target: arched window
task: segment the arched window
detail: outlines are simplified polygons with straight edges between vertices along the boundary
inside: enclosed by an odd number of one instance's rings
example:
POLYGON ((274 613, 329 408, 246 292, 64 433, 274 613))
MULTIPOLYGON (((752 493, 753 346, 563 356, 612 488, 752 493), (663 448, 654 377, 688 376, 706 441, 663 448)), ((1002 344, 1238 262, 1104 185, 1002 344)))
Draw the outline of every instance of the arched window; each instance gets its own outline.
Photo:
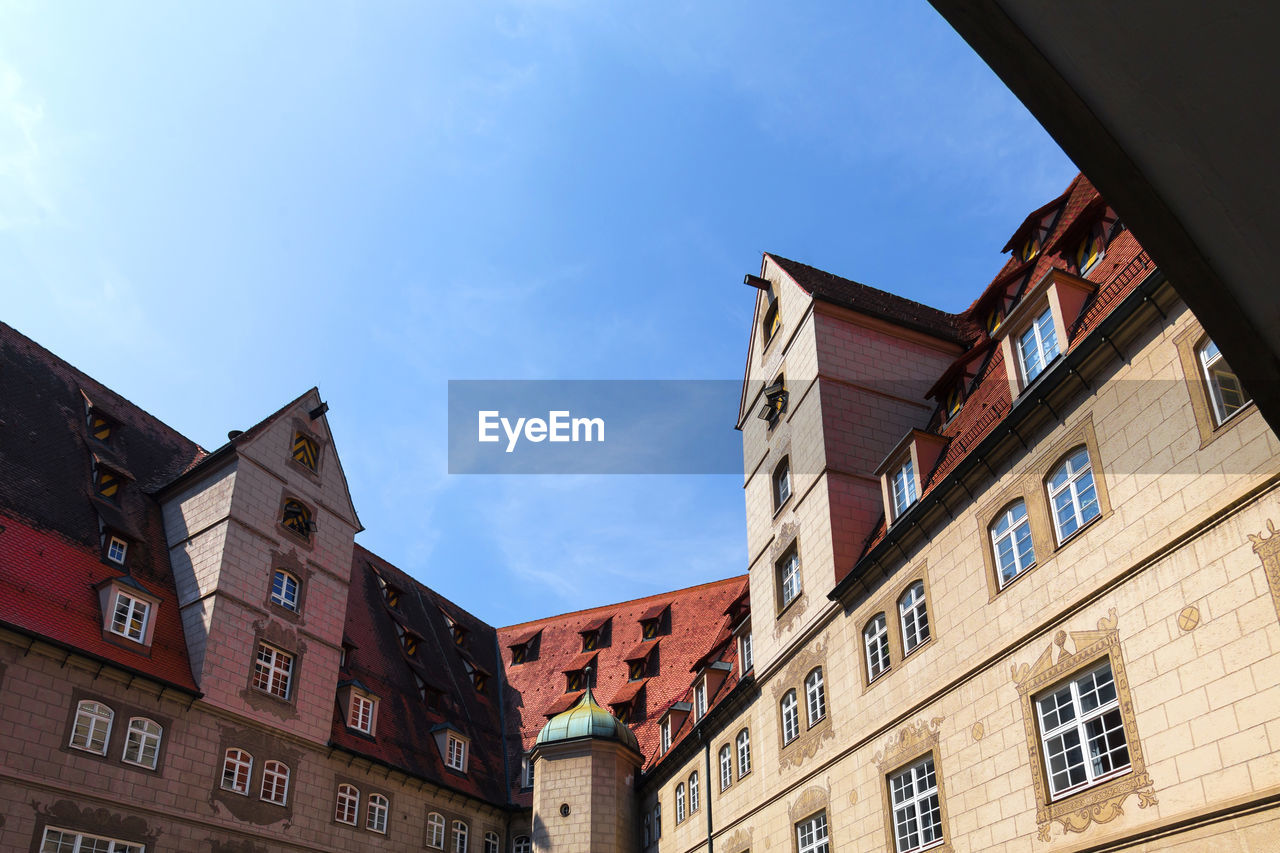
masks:
POLYGON ((1084 445, 1070 452, 1065 460, 1054 471, 1047 482, 1049 500, 1052 507, 1055 529, 1059 544, 1069 538, 1100 513, 1088 450, 1084 445))
POLYGON ((462 821, 455 820, 453 823, 453 853, 466 853, 468 846, 468 841, 469 829, 467 824, 462 821))
POLYGON ((799 722, 797 697, 795 689, 790 689, 784 696, 780 704, 783 738, 784 745, 789 743, 799 736, 799 722))
POLYGON ((387 833, 387 827, 389 808, 388 798, 381 794, 373 794, 368 798, 366 820, 366 828, 372 831, 383 834, 387 833))
POLYGON ((314 440, 300 432, 295 434, 292 455, 295 460, 313 472, 317 470, 317 466, 319 451, 318 446, 314 440))
POLYGON ((278 761, 272 760, 264 763, 263 768, 263 775, 260 793, 260 798, 264 801, 280 805, 286 805, 290 771, 288 766, 278 761))
POLYGON ((427 834, 426 843, 428 847, 435 849, 443 849, 445 838, 445 820, 441 814, 433 812, 429 814, 426 824, 427 834))
POLYGON ((904 650, 904 654, 909 653, 930 638, 930 629, 926 606, 924 585, 921 580, 910 585, 898 602, 904 650))
POLYGON ((300 584, 298 578, 291 573, 283 570, 275 570, 272 582, 271 602, 291 611, 298 611, 300 584))
POLYGON ((719 750, 720 785, 722 791, 728 788, 732 783, 732 753, 730 745, 726 744, 719 750))
POLYGON ((305 539, 309 539, 311 533, 314 528, 310 510, 298 500, 289 499, 284 502, 282 517, 282 524, 305 539))
POLYGON ((1001 588, 1035 564, 1036 560, 1025 501, 1019 499, 1009 506, 991 525, 989 529, 999 578, 1001 588))
POLYGON ((689 777, 689 810, 691 814, 698 811, 700 806, 700 788, 698 771, 693 771, 689 777))
POLYGON ((501 853, 500 842, 499 836, 493 832, 487 832, 484 837, 485 853, 501 853))
POLYGON ((875 616, 864 630, 864 642, 868 671, 868 681, 872 681, 888 670, 890 666, 890 661, 886 619, 884 614, 880 613, 875 616))
POLYGON ((1236 374, 1229 366, 1212 340, 1208 340, 1198 350, 1198 357, 1208 388, 1216 424, 1222 424, 1250 403, 1252 399, 1244 390, 1236 374))
POLYGON ((812 670, 805 679, 805 685, 808 727, 812 727, 825 716, 825 695, 822 668, 818 667, 812 670))
POLYGON ((778 301, 770 290, 767 296, 769 303, 764 314, 762 324, 762 331, 765 342, 768 343, 777 331, 779 327, 779 306, 778 301))
POLYGON ((130 720, 127 738, 122 758, 126 762, 152 769, 156 769, 159 747, 161 742, 163 730, 159 724, 149 718, 135 717, 130 720))
POLYGON ((789 498, 791 494, 791 481, 789 463, 789 457, 784 457, 775 468, 772 476, 773 492, 773 505, 776 512, 789 498))
POLYGON ((739 780, 748 773, 751 769, 750 738, 748 729, 744 728, 737 735, 736 742, 738 765, 737 771, 739 780))
POLYGON ((70 746, 99 754, 105 755, 114 713, 111 708, 99 702, 86 700, 79 702, 70 741, 70 746))
POLYGON ((515 839, 513 846, 513 853, 532 853, 532 848, 531 839, 527 836, 520 836, 515 839))
POLYGON ((678 783, 675 790, 676 814, 676 820, 678 824, 684 820, 686 812, 685 788, 684 783, 678 783))
POLYGON ((352 825, 357 825, 360 793, 355 786, 345 783, 338 786, 336 799, 335 820, 341 823, 352 825))
POLYGON ((232 748, 225 751, 221 783, 223 789, 247 796, 249 792, 249 785, 253 759, 252 755, 242 749, 232 748))

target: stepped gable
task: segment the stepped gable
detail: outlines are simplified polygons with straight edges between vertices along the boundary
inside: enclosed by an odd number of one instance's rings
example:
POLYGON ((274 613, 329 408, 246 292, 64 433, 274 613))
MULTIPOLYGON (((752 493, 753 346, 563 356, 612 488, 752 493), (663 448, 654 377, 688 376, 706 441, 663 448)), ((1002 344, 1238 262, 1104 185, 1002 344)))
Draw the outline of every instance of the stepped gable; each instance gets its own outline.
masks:
POLYGON ((0 324, 0 545, 0 623, 189 692, 197 691, 190 670, 159 505, 151 495, 207 453, 203 448, 5 324, 0 324), (125 576, 159 600, 151 649, 104 639, 103 618, 96 585, 125 576), (105 559, 101 524, 116 530, 130 541, 125 570, 105 559), (94 487, 94 465, 111 470, 120 485, 113 498, 102 498, 94 487), (110 421, 110 433, 103 441, 91 435, 87 418, 90 408, 110 421))
POLYGON ((816 298, 834 304, 951 342, 968 345, 981 338, 981 330, 966 315, 949 313, 858 282, 843 278, 808 265, 771 253, 767 254, 804 290, 816 298))
POLYGON ((507 803, 508 795, 500 705, 502 688, 495 629, 358 544, 354 549, 344 639, 349 646, 338 683, 357 682, 378 698, 375 738, 347 729, 344 710, 336 701, 331 738, 336 746, 442 786, 495 803, 507 803), (447 768, 435 736, 442 726, 450 726, 470 740, 466 774, 447 768), (406 654, 397 625, 418 639, 416 654, 406 654), (483 692, 476 690, 467 664, 488 674, 483 692), (399 594, 394 606, 388 603, 384 582, 399 594), (455 642, 450 619, 461 629, 462 642, 455 642), (420 682, 434 697, 424 698, 420 682))
MULTIPOLYGON (((508 723, 527 752, 550 717, 570 706, 582 693, 566 691, 566 674, 585 658, 582 632, 608 621, 609 643, 595 651, 595 685, 592 691, 604 708, 633 697, 639 688, 629 678, 628 660, 643 652, 645 645, 656 645, 658 658, 657 672, 644 679, 644 716, 630 721, 648 769, 659 760, 659 721, 674 702, 686 701, 694 680, 691 667, 710 652, 716 640, 724 636, 728 607, 741 597, 747 577, 738 576, 685 589, 500 628, 498 634, 508 681, 508 723), (513 665, 511 646, 528 641, 537 636, 537 658, 513 665), (663 619, 660 635, 648 640, 642 637, 641 619, 663 619)), ((717 695, 723 696, 732 686, 723 686, 717 695)), ((735 643, 726 645, 736 655, 735 643)))
MULTIPOLYGON (((952 439, 932 472, 921 472, 923 484, 922 498, 939 485, 972 450, 1003 423, 1013 406, 1002 349, 998 346, 990 346, 991 336, 984 332, 969 348, 969 352, 984 346, 990 350, 975 360, 976 373, 966 386, 963 407, 949 420, 942 409, 946 395, 939 394, 939 405, 926 428, 952 439)), ((1043 242, 1043 249, 1032 261, 1022 262, 1016 256, 1008 259, 993 280, 963 314, 969 327, 980 327, 993 301, 1006 288, 1024 279, 1031 287, 1053 269, 1069 270, 1072 238, 1083 234, 1082 226, 1089 217, 1106 208, 1105 202, 1085 176, 1079 174, 1060 197, 1030 214, 1027 223, 1060 205, 1061 211, 1043 242)), ((1104 257, 1083 277, 1099 286, 1073 325, 1064 352, 1072 350, 1156 268, 1154 263, 1126 228, 1112 238, 1104 257)), ((864 547, 864 554, 883 538, 886 528, 883 516, 864 547)), ((1010 247, 1027 226, 1025 222, 1010 240, 1010 247)))

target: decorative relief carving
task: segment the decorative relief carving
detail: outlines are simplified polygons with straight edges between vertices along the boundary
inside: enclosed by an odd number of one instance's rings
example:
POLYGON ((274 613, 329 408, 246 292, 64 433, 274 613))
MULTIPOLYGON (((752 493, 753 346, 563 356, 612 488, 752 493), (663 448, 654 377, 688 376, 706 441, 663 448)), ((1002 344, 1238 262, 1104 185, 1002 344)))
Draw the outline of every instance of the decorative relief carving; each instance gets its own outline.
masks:
POLYGON ((807 646, 795 655, 785 669, 773 679, 773 689, 775 702, 780 701, 783 695, 788 689, 797 688, 797 693, 802 693, 802 680, 811 672, 814 667, 825 666, 826 640, 807 646))
POLYGON ((808 788, 793 802, 789 809, 790 822, 794 824, 811 815, 828 807, 829 801, 829 790, 825 787, 815 785, 808 788))
POLYGON ((798 529, 795 523, 788 521, 779 528, 770 549, 770 562, 775 563, 797 538, 798 529))
POLYGON ((973 726, 971 730, 971 736, 975 742, 979 741, 985 736, 985 729, 982 722, 978 721, 973 726))
POLYGON ((1280 536, 1276 535, 1277 531, 1274 522, 1268 518, 1267 525, 1267 530, 1260 534, 1248 534, 1254 550, 1261 561, 1268 584, 1278 616, 1280 616, 1280 536))
POLYGON ((143 818, 135 816, 125 816, 105 808, 81 807, 68 800, 59 800, 50 805, 32 800, 31 805, 42 823, 94 834, 109 836, 123 840, 143 843, 149 847, 161 835, 160 830, 151 830, 143 818))
POLYGON ((1195 629, 1199 624, 1201 616, 1199 609, 1193 605, 1188 605, 1181 610, 1177 617, 1177 623, 1180 630, 1184 632, 1189 632, 1195 629))
POLYGON ((882 774, 886 773, 913 758, 936 747, 939 740, 939 728, 944 718, 940 716, 927 721, 923 720, 904 726, 895 734, 890 735, 886 745, 873 756, 873 762, 882 774))
POLYGON ((806 610, 808 601, 807 593, 801 593, 778 618, 775 624, 774 633, 775 639, 779 638, 783 632, 789 628, 806 610))
POLYGON ((724 853, 744 853, 751 848, 752 829, 739 827, 723 842, 723 847, 724 853))
MULTIPOLYGON (((782 747, 779 762, 779 773, 790 766, 797 766, 805 760, 814 756, 822 742, 835 737, 829 713, 811 726, 804 726, 807 722, 805 707, 804 678, 816 667, 821 666, 826 674, 826 640, 812 644, 800 651, 773 681, 773 688, 775 707, 780 703, 783 696, 790 688, 796 690, 803 729, 796 739, 782 747)), ((781 720, 779 716, 779 737, 781 742, 781 720)))
POLYGON ((1011 665, 1011 675, 1022 701, 1028 751, 1036 765, 1033 773, 1040 841, 1049 841, 1053 822, 1058 822, 1064 832, 1083 832, 1094 824, 1108 823, 1123 814, 1123 803, 1132 794, 1137 794, 1139 808, 1145 808, 1158 802, 1151 780, 1145 769, 1145 761, 1135 722, 1135 715, 1120 649, 1117 610, 1112 608, 1098 621, 1096 630, 1059 631, 1033 664, 1011 665), (1110 661, 1130 756, 1130 770, 1125 775, 1050 803, 1034 704, 1034 695, 1095 662, 1105 658, 1110 661), (1076 650, 1067 652, 1068 639, 1076 650))

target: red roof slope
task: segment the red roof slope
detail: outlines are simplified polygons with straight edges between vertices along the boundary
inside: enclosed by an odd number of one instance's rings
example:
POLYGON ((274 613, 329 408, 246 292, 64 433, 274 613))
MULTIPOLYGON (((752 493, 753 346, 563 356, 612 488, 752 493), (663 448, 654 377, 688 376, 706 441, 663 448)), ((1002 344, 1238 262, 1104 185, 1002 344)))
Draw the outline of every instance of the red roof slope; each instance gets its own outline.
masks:
POLYGON ((628 660, 641 642, 658 643, 658 670, 646 680, 643 717, 630 723, 646 759, 646 769, 656 761, 659 744, 658 721, 674 702, 685 700, 693 682, 692 665, 707 654, 726 626, 728 606, 740 597, 746 578, 739 576, 681 590, 501 628, 498 633, 504 650, 512 637, 527 636, 533 631, 542 630, 538 658, 512 665, 509 651, 504 653, 508 683, 508 724, 516 729, 526 751, 547 721, 546 713, 566 696, 566 672, 583 651, 580 630, 612 616, 611 643, 598 651, 594 693, 604 706, 631 698, 628 660), (640 621, 661 612, 670 604, 670 633, 643 642, 640 621))

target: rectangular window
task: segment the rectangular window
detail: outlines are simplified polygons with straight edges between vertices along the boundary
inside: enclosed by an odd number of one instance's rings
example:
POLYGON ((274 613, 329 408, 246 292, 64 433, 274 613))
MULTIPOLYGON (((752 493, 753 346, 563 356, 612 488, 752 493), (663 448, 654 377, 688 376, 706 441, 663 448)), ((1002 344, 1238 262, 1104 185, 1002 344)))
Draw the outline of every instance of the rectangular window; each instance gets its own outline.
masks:
POLYGON ((776 467, 773 476, 773 498, 775 511, 780 508, 789 498, 791 494, 791 481, 789 469, 789 459, 785 456, 776 467))
POLYGON ((263 772, 260 797, 263 801, 286 806, 290 772, 288 767, 280 761, 266 761, 263 767, 263 772))
POLYGON ((699 720, 705 715, 707 708, 707 701, 706 680, 704 676, 696 685, 694 691, 694 703, 695 721, 699 720))
POLYGON ((893 472, 891 482, 895 521, 918 499, 913 462, 909 457, 903 465, 893 472))
POLYGON ((662 720, 660 727, 660 743, 661 747, 660 752, 665 753, 670 748, 671 742, 671 727, 669 717, 662 720))
POLYGON ((449 767, 461 771, 465 771, 466 763, 466 742, 450 733, 447 738, 447 751, 446 762, 449 767))
POLYGON ((273 575, 271 601, 275 604, 291 611, 297 611, 299 602, 299 593, 300 585, 298 579, 292 574, 283 570, 276 570, 273 575))
POLYGON ((1029 384, 1036 379, 1045 368, 1059 353, 1059 346, 1050 308, 1046 307, 1027 330, 1019 336, 1017 349, 1025 383, 1029 384))
POLYGON ((897 853, 912 853, 940 844, 943 840, 941 810, 933 757, 929 755, 901 771, 889 777, 889 782, 893 813, 894 833, 897 853))
POLYGON ((146 718, 137 717, 130 720, 125 748, 122 757, 123 761, 150 769, 156 769, 163 729, 158 723, 146 718))
POLYGON ((350 700, 350 712, 348 722, 349 727, 365 733, 372 733, 372 728, 375 706, 374 701, 368 697, 352 692, 350 700))
POLYGON ((799 736, 799 724, 798 705, 796 692, 793 688, 785 694, 780 704, 783 740, 784 745, 788 744, 799 736))
POLYGON ((1084 674, 1076 677, 1036 699, 1035 705, 1042 749, 1052 797, 1056 798, 1091 786, 1127 771, 1131 767, 1127 739, 1110 662, 1106 661, 1084 674))
POLYGON ((744 675, 753 668, 752 634, 749 627, 743 633, 739 635, 739 652, 740 672, 744 675))
POLYGON ((825 812, 821 812, 808 819, 796 824, 797 839, 799 853, 829 853, 830 847, 828 837, 827 821, 825 812))
POLYGON ((258 644, 253 681, 253 686, 259 690, 286 700, 290 698, 291 679, 293 667, 293 656, 264 643, 258 644))
POLYGON ((39 853, 145 853, 146 846, 99 836, 94 836, 48 826, 44 833, 39 853))
POLYGON ((243 795, 248 795, 253 758, 250 754, 243 750, 233 748, 227 750, 224 756, 224 763, 221 784, 221 788, 243 795))
POLYGON ((146 634, 146 622, 149 609, 149 604, 141 599, 135 598, 121 591, 117 591, 110 628, 111 632, 138 642, 143 642, 146 634))
POLYGON ((1244 390, 1236 374, 1228 365, 1214 342, 1210 339, 1199 351, 1201 366, 1209 389, 1215 422, 1220 425, 1241 410, 1251 402, 1251 398, 1244 390))
POLYGON ((885 614, 881 613, 876 615, 864 630, 864 642, 867 664, 868 682, 873 681, 890 668, 889 646, 885 614))
POLYGON ((107 555, 108 559, 118 564, 124 564, 127 552, 127 543, 119 537, 115 536, 111 536, 108 544, 107 555))
POLYGON ((785 608, 798 597, 801 591, 801 579, 799 568, 798 552, 793 548, 779 560, 776 566, 778 578, 781 605, 779 609, 785 608))
POLYGON ((105 756, 114 713, 110 707, 98 702, 88 700, 79 702, 70 740, 70 746, 105 756))

